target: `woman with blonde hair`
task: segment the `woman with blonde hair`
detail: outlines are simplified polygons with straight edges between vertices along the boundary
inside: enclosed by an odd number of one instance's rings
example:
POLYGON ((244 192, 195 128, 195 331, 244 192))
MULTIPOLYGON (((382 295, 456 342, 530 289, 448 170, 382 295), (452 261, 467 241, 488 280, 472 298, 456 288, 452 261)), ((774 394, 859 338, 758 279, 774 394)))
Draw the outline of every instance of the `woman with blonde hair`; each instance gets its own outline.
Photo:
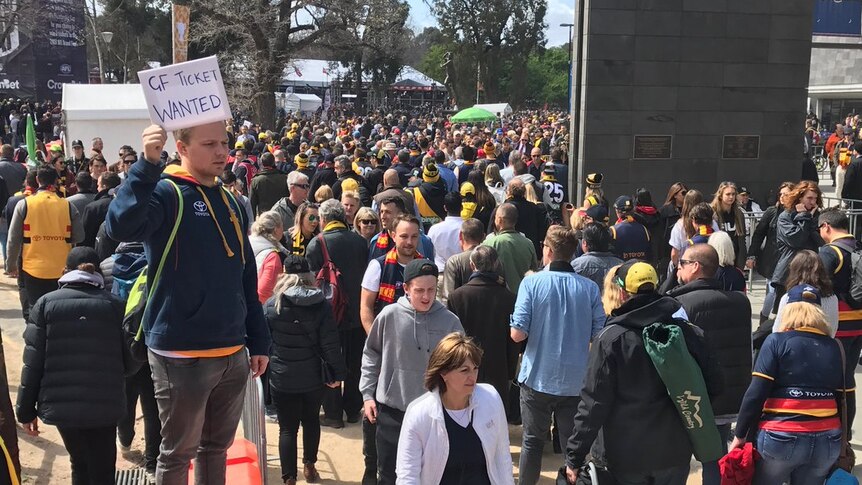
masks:
POLYGON ((360 207, 357 212, 353 221, 353 230, 362 236, 370 244, 371 239, 378 233, 380 232, 381 228, 379 217, 375 211, 367 207, 360 207))
POLYGON ((734 265, 736 259, 733 244, 730 236, 726 232, 720 231, 710 235, 707 243, 716 250, 719 260, 719 266, 715 274, 714 278, 720 281, 725 291, 746 291, 746 282, 745 277, 742 271, 734 265))
POLYGON ((468 337, 456 331, 444 337, 432 352, 425 374, 424 384, 428 392, 411 403, 405 413, 398 443, 396 471, 398 485, 447 485, 452 484, 489 485, 514 485, 506 415, 501 398, 491 384, 477 384, 478 371, 483 355, 482 350, 468 337))
POLYGON ((320 439, 319 414, 325 387, 338 388, 346 373, 345 364, 340 348, 340 338, 330 306, 319 288, 305 258, 288 254, 284 264, 284 270, 274 290, 274 296, 264 305, 264 313, 272 333, 272 345, 269 371, 269 388, 277 414, 279 429, 279 454, 284 484, 295 485, 297 477, 297 435, 300 424, 303 430, 303 476, 308 483, 313 483, 320 479, 315 466, 320 439))
POLYGON ((288 252, 280 242, 284 234, 281 217, 279 213, 272 211, 268 211, 261 214, 251 227, 251 233, 249 240, 257 263, 258 285, 258 296, 261 303, 265 303, 272 294, 277 280, 283 269, 283 259, 288 252))
POLYGON ((852 386, 843 373, 840 343, 828 335, 828 328, 825 315, 817 305, 820 299, 817 289, 806 284, 791 288, 788 293, 794 296, 794 302, 785 306, 783 331, 770 334, 766 339, 757 358, 751 383, 743 398, 731 448, 738 448, 744 445, 747 435, 757 430, 756 446, 762 458, 757 464, 753 484, 822 484, 835 464, 842 446, 842 426, 837 404, 842 392, 852 386))
POLYGON ((616 282, 617 272, 622 265, 617 265, 609 269, 605 277, 602 292, 602 303, 606 315, 611 315, 612 312, 620 307, 625 301, 625 290, 616 282))
POLYGON ((314 193, 314 199, 318 204, 330 199, 334 198, 333 189, 328 185, 323 184, 314 193))
POLYGON ((294 219, 294 226, 290 228, 287 234, 288 238, 289 249, 292 254, 299 256, 304 256, 307 245, 310 240, 319 233, 319 225, 320 221, 318 211, 318 204, 310 202, 304 202, 297 208, 294 219))
POLYGON ((738 191, 736 183, 725 181, 720 184, 711 204, 714 212, 714 216, 720 230, 728 233, 731 237, 735 258, 734 266, 741 268, 745 266, 747 248, 745 244, 746 230, 744 213, 738 202, 738 191))

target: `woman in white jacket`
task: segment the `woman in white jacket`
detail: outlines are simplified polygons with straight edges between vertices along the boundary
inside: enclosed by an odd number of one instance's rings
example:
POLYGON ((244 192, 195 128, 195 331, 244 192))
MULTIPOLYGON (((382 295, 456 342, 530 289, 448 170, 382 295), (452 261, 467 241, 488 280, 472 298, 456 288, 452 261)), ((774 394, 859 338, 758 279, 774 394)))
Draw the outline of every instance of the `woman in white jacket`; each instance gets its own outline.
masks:
POLYGON ((401 429, 398 448, 396 471, 398 485, 514 485, 513 470, 509 446, 508 426, 501 398, 491 385, 476 383, 482 351, 470 338, 460 333, 452 333, 442 339, 431 355, 425 376, 425 387, 430 391, 408 405, 401 429))

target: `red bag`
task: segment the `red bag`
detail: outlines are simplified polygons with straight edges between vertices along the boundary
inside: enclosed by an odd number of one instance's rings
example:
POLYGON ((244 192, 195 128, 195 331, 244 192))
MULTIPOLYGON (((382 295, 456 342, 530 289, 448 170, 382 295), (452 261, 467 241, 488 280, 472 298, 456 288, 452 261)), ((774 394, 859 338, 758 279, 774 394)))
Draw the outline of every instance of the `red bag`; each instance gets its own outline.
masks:
POLYGON ((323 257, 323 262, 316 276, 318 286, 323 292, 325 299, 330 303, 336 324, 340 326, 343 322, 346 316, 348 302, 348 298, 344 288, 343 279, 339 269, 332 262, 328 252, 323 234, 317 236, 321 246, 323 257))
POLYGON ((754 448, 752 443, 748 442, 741 448, 735 448, 722 458, 719 461, 721 480, 721 485, 751 485, 752 483, 755 471, 755 462, 760 458, 759 454, 754 448))

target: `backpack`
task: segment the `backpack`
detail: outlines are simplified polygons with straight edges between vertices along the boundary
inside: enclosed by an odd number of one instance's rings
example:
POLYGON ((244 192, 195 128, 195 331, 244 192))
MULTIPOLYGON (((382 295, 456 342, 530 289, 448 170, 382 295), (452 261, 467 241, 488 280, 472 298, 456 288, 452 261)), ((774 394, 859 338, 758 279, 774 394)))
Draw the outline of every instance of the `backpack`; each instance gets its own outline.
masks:
MULTIPOLYGON (((127 286, 127 297, 123 324, 123 328, 127 335, 134 336, 129 343, 130 354, 137 362, 147 362, 147 349, 143 332, 143 322, 145 314, 157 286, 170 249, 176 237, 182 218, 184 203, 181 191, 178 185, 169 179, 165 179, 175 190, 178 197, 177 212, 174 224, 166 245, 158 264, 152 283, 153 287, 151 292, 147 285, 148 265, 142 265, 132 284, 127 286)), ((116 283, 116 275, 114 285, 120 287, 124 283, 116 283)))
MULTIPOLYGON (((850 277, 850 287, 846 299, 846 303, 852 308, 857 310, 862 308, 862 264, 859 263, 862 258, 862 249, 857 245, 850 253, 851 256, 850 261, 851 266, 850 277)), ((838 253, 839 259, 843 262, 843 254, 838 246, 832 244, 828 244, 838 253)))
POLYGON ((147 266, 146 254, 142 252, 125 252, 112 254, 113 263, 111 293, 119 298, 123 301, 127 301, 133 286, 140 274, 147 266))
POLYGON ((343 322, 346 316, 346 312, 348 303, 348 299, 341 272, 331 260, 329 256, 323 233, 317 236, 321 246, 323 257, 323 262, 316 276, 318 286, 323 292, 325 298, 331 306, 333 314, 336 324, 340 326, 343 322))

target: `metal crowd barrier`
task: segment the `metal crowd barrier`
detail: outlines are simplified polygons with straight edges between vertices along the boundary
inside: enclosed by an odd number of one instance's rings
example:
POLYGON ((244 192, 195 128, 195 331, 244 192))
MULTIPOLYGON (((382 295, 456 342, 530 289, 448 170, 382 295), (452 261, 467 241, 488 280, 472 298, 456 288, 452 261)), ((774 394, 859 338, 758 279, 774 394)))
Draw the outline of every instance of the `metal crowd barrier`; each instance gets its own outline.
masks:
POLYGON ((261 477, 261 484, 266 485, 267 481, 267 450, 263 385, 260 378, 250 378, 250 381, 246 387, 244 399, 242 418, 243 435, 245 439, 255 445, 257 451, 258 461, 261 477))

